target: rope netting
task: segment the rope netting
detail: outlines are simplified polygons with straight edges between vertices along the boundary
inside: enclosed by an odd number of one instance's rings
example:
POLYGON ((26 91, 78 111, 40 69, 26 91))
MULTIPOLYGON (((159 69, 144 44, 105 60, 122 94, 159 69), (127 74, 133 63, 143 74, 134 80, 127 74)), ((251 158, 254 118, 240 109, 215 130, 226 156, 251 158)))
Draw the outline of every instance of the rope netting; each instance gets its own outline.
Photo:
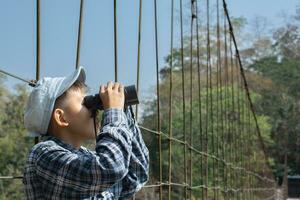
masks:
MULTIPOLYGON (((156 74, 156 96, 155 109, 156 124, 149 126, 139 125, 147 143, 149 139, 155 143, 155 152, 151 147, 150 167, 150 180, 142 189, 140 198, 165 199, 275 199, 275 181, 268 163, 268 157, 253 105, 252 99, 246 79, 246 73, 242 64, 234 32, 234 27, 230 18, 225 0, 204 1, 190 0, 170 0, 170 52, 168 58, 168 65, 165 80, 169 80, 167 95, 161 96, 162 85, 160 76, 158 23, 159 17, 157 0, 153 0, 156 74), (178 48, 174 47, 174 30, 179 32, 178 42, 180 44, 178 48), (189 33, 187 34, 183 31, 185 24, 189 23, 189 33), (174 16, 175 7, 180 15, 177 21, 174 16), (175 94, 174 89, 181 89, 175 94), (187 18, 189 22, 184 22, 184 18, 187 18), (184 5, 189 7, 186 12, 184 5)), ((5 74, 29 83, 33 87, 36 81, 40 79, 40 0, 37 0, 37 19, 36 76, 35 80, 29 81, 1 70, 5 74)), ((139 8, 137 54, 137 75, 136 80, 137 92, 139 92, 140 78, 140 62, 142 33, 142 0, 139 0, 139 8)), ((114 41, 115 81, 118 81, 117 0, 114 0, 113 8, 114 12, 114 41)), ((80 7, 77 46, 76 69, 79 65, 80 58, 82 23, 84 8, 84 0, 80 0, 80 7)), ((23 178, 20 176, 1 176, 2 179, 23 178)), ((138 115, 138 106, 136 106, 136 119, 138 115)), ((39 142, 39 138, 35 138, 35 144, 39 142)))

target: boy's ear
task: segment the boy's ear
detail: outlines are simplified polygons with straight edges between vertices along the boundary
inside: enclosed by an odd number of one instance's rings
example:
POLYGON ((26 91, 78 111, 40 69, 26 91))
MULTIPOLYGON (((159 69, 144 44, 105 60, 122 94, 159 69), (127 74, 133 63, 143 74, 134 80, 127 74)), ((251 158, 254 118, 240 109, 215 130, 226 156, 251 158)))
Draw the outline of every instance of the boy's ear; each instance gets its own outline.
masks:
POLYGON ((66 127, 70 124, 66 121, 65 117, 65 113, 62 109, 58 108, 56 108, 53 113, 53 116, 54 120, 58 126, 62 127, 66 127))

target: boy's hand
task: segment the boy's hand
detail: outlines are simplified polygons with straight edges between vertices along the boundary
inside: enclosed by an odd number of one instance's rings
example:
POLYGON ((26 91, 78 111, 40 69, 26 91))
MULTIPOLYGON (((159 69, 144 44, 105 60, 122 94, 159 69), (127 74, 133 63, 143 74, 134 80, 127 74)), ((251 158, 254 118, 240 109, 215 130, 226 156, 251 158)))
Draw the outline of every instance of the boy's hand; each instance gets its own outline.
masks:
POLYGON ((122 108, 123 110, 125 98, 124 91, 124 86, 121 84, 117 82, 113 83, 114 82, 110 81, 107 84, 107 86, 103 85, 101 85, 99 93, 100 97, 102 101, 104 110, 108 108, 122 108))

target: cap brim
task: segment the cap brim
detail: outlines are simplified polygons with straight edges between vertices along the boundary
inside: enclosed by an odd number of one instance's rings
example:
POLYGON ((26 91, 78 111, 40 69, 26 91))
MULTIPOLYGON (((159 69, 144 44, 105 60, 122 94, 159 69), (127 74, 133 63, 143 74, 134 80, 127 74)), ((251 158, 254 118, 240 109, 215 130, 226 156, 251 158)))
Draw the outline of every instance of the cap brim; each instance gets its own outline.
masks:
POLYGON ((78 80, 79 81, 85 83, 86 79, 86 76, 85 71, 83 67, 84 66, 79 66, 73 73, 68 76, 63 80, 62 85, 63 86, 61 90, 59 91, 58 96, 59 96, 63 93, 69 88, 71 87, 74 82, 78 80))
POLYGON ((79 68, 75 71, 79 71, 77 73, 79 74, 76 76, 75 77, 76 80, 74 82, 77 80, 78 80, 85 83, 86 79, 86 76, 85 71, 83 67, 84 66, 79 66, 79 68))

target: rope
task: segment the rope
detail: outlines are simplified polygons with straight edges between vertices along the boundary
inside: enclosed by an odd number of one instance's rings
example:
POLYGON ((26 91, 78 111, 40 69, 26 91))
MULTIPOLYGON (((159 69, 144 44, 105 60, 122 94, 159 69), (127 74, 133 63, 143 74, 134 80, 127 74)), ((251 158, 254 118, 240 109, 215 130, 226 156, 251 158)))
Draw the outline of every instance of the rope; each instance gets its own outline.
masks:
MULTIPOLYGON (((230 147, 230 146, 228 138, 230 131, 228 116, 228 111, 229 107, 228 96, 229 91, 228 90, 228 81, 229 77, 228 72, 228 54, 227 35, 227 27, 226 20, 224 17, 224 45, 225 61, 224 65, 225 69, 225 92, 225 105, 224 109, 225 125, 225 138, 224 136, 225 149, 227 148, 227 142, 229 145, 229 149, 230 147)), ((227 169, 225 166, 225 187, 227 191, 228 184, 230 185, 229 181, 228 180, 228 174, 230 178, 230 169, 227 169)), ((230 160, 225 150, 224 158, 230 160)), ((225 199, 230 198, 230 196, 225 196, 225 199)))
POLYGON ((117 0, 114 0, 114 6, 113 4, 114 12, 114 57, 115 71, 114 69, 115 73, 115 82, 118 82, 118 47, 117 30, 117 0))
MULTIPOLYGON (((201 93, 201 81, 200 77, 201 77, 200 62, 200 58, 199 39, 199 28, 198 11, 199 13, 198 7, 197 0, 196 1, 196 30, 197 48, 197 60, 198 80, 198 93, 199 115, 199 126, 200 134, 199 139, 201 147, 201 151, 203 151, 203 134, 202 115, 202 111, 201 106, 202 108, 201 93)), ((201 183, 203 186, 203 177, 202 179, 203 171, 203 158, 201 155, 200 173, 201 171, 200 176, 201 183)), ((201 191, 201 196, 203 200, 204 197, 204 192, 203 188, 201 191)))
MULTIPOLYGON (((220 115, 222 111, 222 106, 220 105, 222 100, 221 97, 220 91, 221 81, 221 70, 220 72, 221 64, 221 54, 220 35, 220 23, 219 4, 219 0, 216 0, 217 18, 217 61, 217 85, 217 96, 216 100, 217 108, 216 115, 217 121, 221 121, 221 131, 218 125, 217 128, 217 133, 221 132, 221 138, 223 138, 223 123, 222 119, 224 119, 220 115), (219 112, 219 109, 221 109, 221 112, 219 112)), ((216 177, 217 175, 217 180, 216 185, 220 184, 219 183, 219 175, 220 165, 218 161, 217 164, 217 172, 216 177)), ((216 137, 217 149, 216 155, 218 158, 219 154, 219 148, 223 148, 219 146, 219 138, 218 136, 216 137)), ((219 199, 219 191, 216 195, 216 199, 219 199)))
MULTIPOLYGON (((160 114, 160 97, 159 78, 159 73, 158 48, 158 37, 157 18, 157 2, 158 1, 154 0, 154 11, 155 29, 155 52, 156 58, 155 56, 156 64, 156 71, 157 89, 157 131, 160 132, 161 128, 160 119, 161 121, 160 114)), ((158 143, 159 161, 159 181, 162 182, 162 154, 161 139, 161 135, 158 135, 158 143)), ((162 185, 159 189, 159 196, 160 200, 162 199, 162 185)))
MULTIPOLYGON (((170 67, 170 84, 169 103, 169 136, 171 139, 172 135, 172 103, 173 97, 172 99, 173 93, 173 30, 174 22, 173 17, 174 19, 174 0, 171 0, 171 31, 170 39, 171 37, 170 48, 170 59, 169 63, 170 67)), ((168 180, 171 184, 172 180, 172 140, 169 140, 169 156, 168 177, 169 175, 168 180)), ((171 192, 172 188, 171 185, 169 185, 168 190, 168 199, 170 200, 172 199, 171 192)))
MULTIPOLYGON (((139 96, 140 77, 140 61, 141 39, 142 16, 142 0, 140 0, 139 3, 139 12, 138 29, 138 45, 137 50, 138 48, 137 57, 137 79, 136 83, 137 87, 137 95, 139 96)), ((136 119, 138 122, 138 105, 136 105, 136 119)))
MULTIPOLYGON (((193 33, 194 19, 196 18, 195 7, 195 0, 191 0, 191 15, 190 34, 190 138, 189 142, 192 146, 193 144, 193 133, 192 129, 193 123, 193 100, 193 33)), ((188 184, 192 185, 193 181, 192 166, 193 161, 192 160, 192 150, 190 147, 189 151, 190 149, 189 155, 190 153, 189 162, 189 170, 190 174, 189 181, 190 183, 188 184)), ((189 199, 193 198, 192 197, 192 190, 190 190, 190 195, 189 199)))
MULTIPOLYGON (((231 87, 231 105, 232 103, 231 109, 232 109, 229 114, 230 123, 231 131, 230 131, 232 139, 230 141, 231 146, 230 151, 230 158, 232 161, 230 162, 234 162, 235 160, 235 156, 233 150, 234 149, 236 149, 236 134, 234 128, 234 123, 232 119, 231 119, 232 114, 234 114, 234 106, 235 108, 234 99, 234 90, 233 81, 234 83, 233 76, 233 63, 232 52, 232 48, 231 37, 229 40, 230 62, 230 71, 231 83, 230 81, 231 87)), ((234 185, 235 183, 235 172, 231 172, 233 173, 230 178, 231 182, 231 185, 234 185)), ((233 197, 234 199, 234 196, 233 197)))
MULTIPOLYGON (((36 80, 37 82, 40 78, 40 34, 41 36, 40 31, 40 0, 37 0, 37 7, 36 12, 37 10, 36 16, 37 14, 36 21, 37 19, 36 24, 37 27, 36 32, 37 37, 36 40, 36 80)), ((35 142, 33 143, 37 144, 39 141, 39 136, 35 137, 35 142)))
MULTIPOLYGON (((184 70, 185 72, 184 65, 184 55, 183 36, 183 11, 182 0, 180 0, 180 46, 180 52, 182 75, 182 99, 183 105, 182 103, 183 109, 183 131, 184 143, 186 143, 186 130, 185 123, 186 125, 185 114, 185 75, 184 70)), ((185 144, 184 147, 184 182, 187 183, 187 170, 186 153, 187 149, 185 144)), ((184 198, 187 199, 187 187, 185 187, 184 190, 184 198)))
POLYGON ((18 76, 5 71, 1 69, 0 68, 0 72, 4 74, 14 78, 22 81, 27 83, 31 86, 34 87, 36 85, 36 81, 34 80, 30 80, 30 81, 25 79, 18 76))
MULTIPOLYGON (((137 54, 137 74, 136 78, 137 92, 137 96, 139 96, 140 78, 140 60, 141 42, 141 36, 142 18, 142 0, 139 0, 139 10, 138 27, 138 31, 137 54)), ((135 114, 137 122, 138 120, 138 103, 135 107, 136 109, 135 114)), ((135 193, 132 199, 134 200, 135 198, 135 193)))
POLYGON ((84 0, 80 0, 80 6, 79 23, 78 29, 77 46, 76 63, 76 70, 79 66, 80 62, 80 51, 81 47, 82 33, 82 24, 83 12, 84 4, 84 0))

